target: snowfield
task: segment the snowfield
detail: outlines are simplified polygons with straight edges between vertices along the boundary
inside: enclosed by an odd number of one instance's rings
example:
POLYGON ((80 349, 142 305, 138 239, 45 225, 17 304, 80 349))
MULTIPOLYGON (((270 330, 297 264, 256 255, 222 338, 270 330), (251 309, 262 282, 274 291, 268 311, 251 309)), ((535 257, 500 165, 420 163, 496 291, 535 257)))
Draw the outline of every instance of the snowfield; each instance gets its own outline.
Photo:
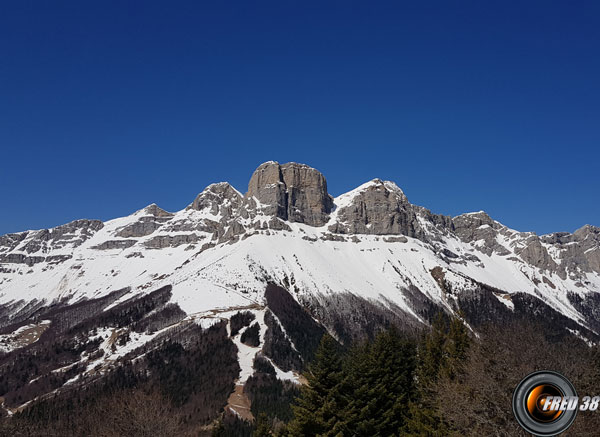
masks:
MULTIPOLYGON (((456 290, 472 288, 477 281, 508 293, 524 292, 541 299, 555 309, 578 323, 585 324, 584 318, 567 298, 568 292, 583 296, 600 292, 600 275, 583 271, 578 278, 568 276, 564 278, 528 264, 516 253, 524 247, 523 240, 530 235, 505 228, 495 239, 506 254, 484 253, 485 240, 466 242, 451 234, 442 235, 434 245, 408 236, 398 241, 379 235, 345 235, 333 242, 327 227, 338 220, 338 212, 351 204, 356 196, 377 182, 372 181, 334 199, 335 206, 328 223, 320 228, 288 221, 289 230, 265 229, 250 230, 237 239, 219 243, 210 232, 196 226, 182 232, 181 227, 202 223, 215 223, 223 219, 222 209, 232 203, 227 199, 222 202, 219 211, 185 209, 170 215, 167 225, 141 237, 121 238, 116 234, 148 216, 153 204, 129 216, 112 220, 79 245, 64 244, 48 253, 44 248, 27 256, 61 255, 71 257, 61 262, 39 262, 32 265, 13 263, 0 264, 0 304, 15 305, 14 312, 33 301, 74 303, 84 299, 101 297, 115 290, 131 286, 131 293, 122 297, 121 301, 130 298, 132 294, 146 293, 168 284, 173 286, 173 302, 177 303, 188 315, 255 304, 264 306, 264 288, 269 281, 282 285, 297 299, 304 294, 328 295, 350 293, 384 306, 393 304, 415 319, 423 321, 411 308, 403 291, 412 286, 416 287, 433 302, 452 310, 451 301, 457 296, 447 296, 430 272, 438 266, 445 272, 445 280, 456 290), (175 237, 182 234, 193 235, 194 242, 173 247, 148 248, 149 241, 157 237, 175 237), (464 257, 458 262, 440 255, 444 249, 464 257), (98 249, 106 241, 127 243, 114 243, 115 248, 98 249)), ((257 223, 266 227, 270 217, 259 215, 239 220, 241 224, 257 223)), ((560 250, 547 243, 549 256, 557 263, 561 263, 560 250)), ((37 233, 33 231, 11 251, 18 253, 37 233)), ((398 196, 404 193, 393 183, 385 181, 384 186, 398 196)), ((420 217, 423 227, 431 229, 432 224, 420 217)), ((510 308, 512 303, 509 298, 498 298, 510 308)), ((486 232, 490 225, 482 225, 476 230, 486 232)))

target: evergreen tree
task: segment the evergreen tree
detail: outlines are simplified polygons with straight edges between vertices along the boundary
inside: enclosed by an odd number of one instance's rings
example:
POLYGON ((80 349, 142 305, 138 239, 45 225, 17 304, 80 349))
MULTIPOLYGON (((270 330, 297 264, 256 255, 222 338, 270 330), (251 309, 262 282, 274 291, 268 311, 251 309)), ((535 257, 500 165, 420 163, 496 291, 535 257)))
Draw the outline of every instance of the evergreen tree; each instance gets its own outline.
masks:
POLYGON ((352 388, 348 405, 345 414, 345 429, 350 431, 347 435, 366 436, 393 436, 398 434, 406 419, 408 404, 414 395, 415 347, 414 343, 401 338, 395 330, 389 330, 378 335, 372 345, 365 345, 353 355, 351 369, 349 373, 349 382, 352 388))
POLYGON ((213 437, 223 437, 226 435, 225 428, 222 418, 219 418, 215 424, 212 430, 211 435, 213 437))
POLYGON ((444 351, 443 371, 445 376, 454 379, 461 371, 465 363, 470 342, 470 338, 461 313, 457 317, 453 317, 450 321, 444 351))
POLYGON ((437 409, 431 406, 428 402, 424 402, 421 398, 420 400, 411 402, 408 407, 408 416, 404 426, 402 435, 418 437, 445 437, 449 435, 449 431, 442 419, 441 415, 437 409))
POLYGON ((260 413, 256 420, 255 430, 253 432, 251 437, 268 437, 272 435, 271 430, 269 419, 265 413, 260 413))
POLYGON ((440 368, 443 364, 445 355, 445 348, 447 333, 447 324, 446 319, 443 313, 439 313, 434 320, 431 329, 422 340, 418 355, 419 361, 417 375, 420 390, 427 390, 437 379, 440 368))
POLYGON ((342 422, 340 416, 344 408, 344 398, 340 391, 343 377, 341 352, 338 343, 330 336, 325 333, 316 352, 315 357, 306 374, 307 384, 302 387, 300 395, 293 406, 294 418, 287 427, 287 434, 291 436, 336 436, 340 432, 339 428, 342 422))
POLYGON ((444 422, 436 401, 436 383, 441 376, 454 379, 463 367, 470 341, 467 329, 460 314, 448 321, 441 312, 436 317, 429 332, 422 341, 418 355, 419 361, 417 373, 417 399, 409 405, 409 418, 404 428, 405 433, 412 436, 448 436, 451 431, 444 422))

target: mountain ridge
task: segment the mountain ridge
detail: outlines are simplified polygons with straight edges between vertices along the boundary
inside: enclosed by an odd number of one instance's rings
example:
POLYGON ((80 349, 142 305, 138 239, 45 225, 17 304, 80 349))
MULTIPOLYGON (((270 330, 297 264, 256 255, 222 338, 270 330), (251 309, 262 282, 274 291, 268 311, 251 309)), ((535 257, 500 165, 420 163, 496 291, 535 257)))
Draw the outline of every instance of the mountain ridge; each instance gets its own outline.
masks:
MULTIPOLYGON (((423 207, 411 204, 402 190, 393 182, 375 178, 334 199, 328 194, 326 180, 319 171, 303 164, 269 162, 259 165, 251 178, 245 195, 226 182, 210 184, 184 209, 174 212, 165 211, 153 203, 128 216, 103 222, 96 220, 78 220, 50 229, 0 235, 0 259, 3 274, 10 273, 7 266, 24 264, 30 267, 40 263, 57 264, 72 258, 74 250, 102 231, 106 234, 103 240, 89 246, 91 250, 104 251, 123 250, 141 246, 143 250, 173 248, 185 245, 187 250, 207 250, 224 243, 231 244, 260 233, 292 232, 291 223, 299 223, 317 231, 319 235, 310 237, 335 241, 358 240, 359 236, 376 235, 401 244, 405 237, 414 238, 426 244, 443 259, 457 263, 478 262, 477 253, 505 256, 511 255, 538 269, 556 274, 565 281, 569 275, 583 283, 587 273, 600 273, 600 228, 586 225, 571 234, 562 232, 538 236, 532 232, 519 232, 506 227, 483 211, 462 214, 452 217, 434 213, 423 207), (448 238, 469 244, 470 248, 457 254, 449 245, 448 238)), ((3 277, 0 282, 1 297, 4 283, 11 278, 3 277)), ((543 275, 536 280, 543 282, 543 275)))
MULTIPOLYGON (((403 191, 393 182, 374 179, 333 199, 327 191, 325 176, 304 164, 267 162, 256 169, 244 195, 226 182, 209 185, 181 210, 170 213, 153 203, 127 216, 105 221, 80 219, 54 228, 0 236, 0 366, 23 354, 54 349, 53 341, 72 342, 75 353, 68 362, 58 361, 47 375, 41 371, 33 380, 48 378, 46 392, 20 380, 12 382, 8 398, 11 410, 22 408, 23 403, 92 381, 132 360, 137 361, 164 340, 187 344, 205 333, 237 351, 237 362, 230 369, 239 368, 236 384, 241 387, 253 376, 255 360, 269 361, 278 380, 296 384, 315 347, 315 337, 326 331, 346 345, 373 335, 391 325, 413 332, 430 325, 438 313, 459 315, 474 333, 488 324, 536 320, 556 337, 569 336, 591 344, 600 343, 600 228, 586 225, 576 232, 543 235, 509 229, 482 211, 448 217, 410 203, 403 191), (253 324, 250 344, 247 332, 232 328, 241 319, 253 324), (55 373, 64 374, 64 382, 56 384, 55 373), (89 352, 78 353, 82 341, 89 352)), ((238 388, 234 396, 244 396, 238 388)))

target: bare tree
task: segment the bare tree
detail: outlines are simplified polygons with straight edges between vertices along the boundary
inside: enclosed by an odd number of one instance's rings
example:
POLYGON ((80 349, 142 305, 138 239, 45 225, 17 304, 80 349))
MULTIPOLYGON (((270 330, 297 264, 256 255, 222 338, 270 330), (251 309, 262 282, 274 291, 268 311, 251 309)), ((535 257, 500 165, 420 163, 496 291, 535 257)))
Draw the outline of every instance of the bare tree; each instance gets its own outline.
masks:
MULTIPOLYGON (((469 353, 463 373, 454 379, 443 377, 438 381, 436 388, 436 406, 453 429, 462 430, 458 435, 479 436, 528 436, 519 426, 512 413, 512 394, 519 381, 530 373, 540 370, 552 370, 561 372, 570 379, 580 393, 598 395, 600 391, 598 383, 599 370, 596 350, 569 336, 560 341, 550 341, 546 338, 542 327, 528 323, 522 322, 500 327, 495 325, 483 330, 480 340, 473 345, 469 353)), ((578 436, 596 436, 600 427, 600 414, 581 413, 569 431, 569 435, 578 436)))
POLYGON ((92 412, 96 416, 90 418, 90 435, 95 435, 101 437, 133 436, 144 437, 168 437, 185 435, 184 425, 181 417, 171 405, 169 401, 155 391, 147 393, 139 389, 120 392, 92 412))

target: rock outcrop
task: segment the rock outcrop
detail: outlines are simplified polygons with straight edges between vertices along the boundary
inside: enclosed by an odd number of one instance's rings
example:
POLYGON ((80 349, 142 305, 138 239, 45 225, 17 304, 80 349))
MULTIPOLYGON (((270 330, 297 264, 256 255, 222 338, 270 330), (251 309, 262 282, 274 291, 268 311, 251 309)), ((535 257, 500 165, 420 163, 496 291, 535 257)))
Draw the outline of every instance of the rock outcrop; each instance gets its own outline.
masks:
POLYGON ((96 250, 112 250, 117 249, 122 250, 131 247, 136 244, 137 241, 133 239, 127 240, 108 240, 98 245, 90 247, 96 250))
POLYGON ((501 235, 508 238, 512 236, 509 230, 505 227, 491 218, 487 213, 480 211, 481 212, 463 214, 453 218, 453 231, 461 240, 471 243, 484 242, 477 246, 479 250, 487 255, 494 253, 501 255, 507 255, 511 252, 499 242, 497 236, 501 235))
POLYGON ((74 248, 79 246, 93 235, 104 226, 103 221, 95 220, 80 219, 54 228, 35 231, 29 231, 13 234, 8 234, 0 237, 0 253, 16 250, 30 254, 41 252, 42 253, 47 253, 53 250, 64 248, 74 248))
POLYGON ((137 221, 122 228, 117 231, 116 236, 124 238, 139 237, 147 236, 151 234, 162 226, 162 224, 166 222, 172 218, 174 214, 168 212, 162 209, 155 204, 152 204, 140 211, 141 215, 137 221))
POLYGON ((546 248, 542 244, 539 238, 535 234, 525 241, 525 247, 515 251, 526 262, 541 269, 556 272, 558 271, 558 266, 549 254, 546 248))
POLYGON ((223 218, 230 218, 236 215, 242 205, 242 195, 228 183, 224 182, 210 185, 200 193, 188 208, 200 211, 210 211, 211 214, 223 218))
POLYGON ((169 247, 175 247, 179 246, 183 244, 192 244, 198 242, 200 238, 195 234, 180 234, 175 236, 168 235, 164 235, 156 236, 146 241, 144 244, 145 247, 151 249, 159 249, 169 247))
POLYGON ((251 178, 246 196, 250 201, 254 200, 258 201, 257 211, 265 215, 272 216, 292 222, 304 223, 313 226, 322 226, 327 222, 333 207, 333 198, 327 193, 327 184, 324 177, 319 171, 304 164, 290 163, 281 165, 276 162, 267 162, 258 167, 251 178))
MULTIPOLYGON (((243 196, 227 182, 210 184, 202 191, 186 209, 167 221, 160 229, 160 235, 154 236, 143 244, 147 247, 157 249, 168 247, 176 247, 182 244, 192 244, 207 237, 194 233, 202 233, 211 234, 213 239, 217 240, 222 238, 229 229, 240 230, 239 226, 234 225, 234 221, 247 214, 243 208, 243 196)), ((242 227, 240 233, 246 229, 242 227)))
POLYGON ((558 251, 561 261, 560 268, 572 271, 579 270, 583 272, 593 272, 600 273, 600 228, 590 225, 586 225, 572 233, 563 232, 545 235, 540 237, 542 242, 555 247, 558 251))
POLYGON ((349 234, 402 235, 413 237, 422 237, 424 232, 411 205, 402 191, 396 184, 378 179, 374 179, 369 183, 358 189, 351 199, 350 204, 341 208, 337 214, 337 222, 330 225, 329 230, 335 233, 349 234))
MULTIPOLYGON (((327 226, 319 236, 305 234, 304 239, 310 241, 359 241, 360 234, 385 236, 384 241, 392 243, 408 242, 407 237, 419 239, 449 264, 482 263, 483 255, 505 257, 534 267, 547 276, 546 283, 553 274, 574 280, 577 287, 585 287, 588 273, 600 273, 600 228, 587 225, 571 234, 564 232, 540 236, 530 232, 515 231, 494 220, 484 212, 464 214, 453 218, 436 214, 422 207, 411 204, 403 192, 395 183, 375 179, 334 200, 328 193, 326 179, 319 171, 304 164, 292 163, 281 164, 271 161, 259 166, 250 179, 247 192, 244 196, 227 182, 212 184, 202 191, 187 208, 176 213, 170 213, 153 204, 135 213, 121 227, 111 228, 108 237, 94 242, 91 248, 97 250, 127 250, 133 246, 150 249, 159 249, 184 245, 190 249, 227 243, 231 244, 258 234, 268 235, 272 232, 292 232, 291 222, 317 227, 327 226), (460 251, 448 249, 446 240, 456 238, 469 244, 468 249, 460 251)), ((0 236, 0 263, 34 265, 44 262, 63 262, 71 256, 71 252, 106 226, 99 220, 78 220, 55 228, 11 234, 0 236)), ((544 281, 541 272, 539 278, 530 278, 534 283, 544 281)))
POLYGON ((578 243, 581 248, 581 251, 587 262, 588 271, 594 271, 600 274, 600 227, 586 225, 574 232, 574 238, 578 243))
POLYGON ((502 256, 517 255, 526 263, 548 272, 555 273, 564 280, 568 275, 577 280, 584 279, 584 272, 600 272, 600 228, 588 225, 584 226, 573 233, 562 232, 539 236, 531 232, 520 232, 512 230, 489 217, 485 212, 481 212, 464 214, 453 218, 454 234, 464 241, 473 244, 479 251, 489 255, 494 253, 502 256))
MULTIPOLYGON (((114 289, 131 286, 133 291, 146 293, 152 287, 169 283, 174 286, 174 303, 186 304, 189 314, 209 314, 206 310, 221 308, 260 307, 267 283, 284 286, 313 316, 333 327, 342 325, 345 318, 361 326, 355 332, 366 333, 375 318, 385 324, 409 319, 419 325, 444 309, 462 310, 474 328, 493 319, 504 321, 527 314, 537 317, 561 317, 568 331, 597 342, 600 335, 600 227, 585 226, 572 233, 563 232, 540 236, 507 228, 484 212, 465 214, 452 218, 412 204, 396 183, 375 179, 334 199, 327 193, 327 182, 320 172, 303 164, 270 162, 260 165, 249 181, 247 194, 243 195, 226 182, 209 185, 185 208, 171 214, 153 204, 130 215, 103 223, 95 220, 79 220, 54 228, 0 236, 0 304, 0 325, 14 322, 13 314, 37 314, 37 306, 95 298, 114 289), (385 319, 381 310, 384 306, 398 317, 385 319)), ((264 352, 273 344, 271 334, 286 320, 273 307, 279 300, 289 307, 279 294, 267 304, 279 321, 265 314, 264 352)), ((292 335, 289 326, 283 334, 292 335)))

